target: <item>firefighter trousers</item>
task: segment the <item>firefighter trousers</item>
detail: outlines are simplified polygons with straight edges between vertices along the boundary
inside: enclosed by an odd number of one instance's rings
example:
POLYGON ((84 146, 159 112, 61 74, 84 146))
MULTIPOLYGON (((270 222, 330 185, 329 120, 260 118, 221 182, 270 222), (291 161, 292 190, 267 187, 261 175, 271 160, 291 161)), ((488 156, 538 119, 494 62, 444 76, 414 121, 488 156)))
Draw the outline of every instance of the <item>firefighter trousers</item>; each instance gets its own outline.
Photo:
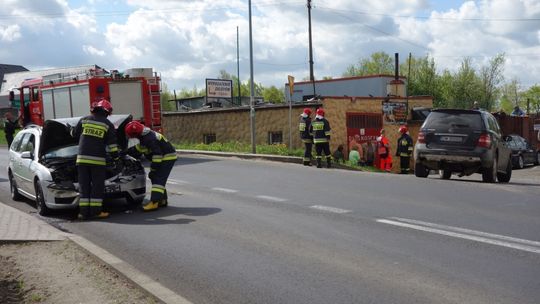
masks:
POLYGON ((392 157, 389 155, 385 156, 387 157, 380 157, 379 164, 379 168, 384 171, 390 172, 392 167, 392 157))
POLYGON ((312 151, 313 143, 311 142, 304 142, 305 149, 304 153, 304 157, 303 159, 304 165, 309 165, 311 161, 312 157, 312 151))
POLYGON ((165 199, 167 199, 167 193, 165 187, 169 176, 174 166, 176 160, 166 160, 161 162, 160 166, 158 168, 152 175, 151 184, 152 182, 151 195, 150 201, 161 203, 165 199))
POLYGON ((401 173, 404 174, 408 174, 410 169, 410 156, 400 156, 400 165, 401 173))
POLYGON ((106 167, 97 165, 86 165, 78 164, 78 177, 80 198, 79 199, 79 214, 86 218, 90 218, 99 215, 103 209, 103 201, 106 173, 106 167))
POLYGON ((321 167, 322 157, 322 153, 324 152, 325 157, 327 161, 327 166, 330 167, 331 163, 331 156, 330 147, 328 142, 323 142, 325 143, 316 143, 315 146, 317 163, 318 167, 321 167))

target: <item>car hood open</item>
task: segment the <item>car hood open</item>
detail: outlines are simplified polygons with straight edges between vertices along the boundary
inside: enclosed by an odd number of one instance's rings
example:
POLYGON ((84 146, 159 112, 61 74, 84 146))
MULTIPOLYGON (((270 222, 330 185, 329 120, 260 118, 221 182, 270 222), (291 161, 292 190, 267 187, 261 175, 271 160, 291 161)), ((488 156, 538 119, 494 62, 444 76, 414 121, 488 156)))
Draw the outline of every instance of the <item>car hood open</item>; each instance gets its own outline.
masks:
MULTIPOLYGON (((78 139, 70 135, 70 130, 74 128, 82 117, 74 117, 72 118, 65 118, 48 120, 44 122, 39 149, 39 156, 40 158, 45 154, 50 151, 57 148, 69 145, 78 144, 78 139)), ((125 127, 132 119, 132 115, 109 115, 108 120, 115 126, 118 146, 123 150, 127 148, 128 140, 125 134, 125 127)))

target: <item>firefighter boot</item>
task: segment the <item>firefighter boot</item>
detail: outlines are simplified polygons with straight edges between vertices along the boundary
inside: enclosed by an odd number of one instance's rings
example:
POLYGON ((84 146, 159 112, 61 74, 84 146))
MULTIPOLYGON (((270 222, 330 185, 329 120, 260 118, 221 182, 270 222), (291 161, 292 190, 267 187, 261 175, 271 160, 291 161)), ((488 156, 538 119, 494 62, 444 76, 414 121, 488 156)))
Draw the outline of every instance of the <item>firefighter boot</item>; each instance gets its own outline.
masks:
POLYGON ((101 211, 103 212, 101 212, 95 217, 98 219, 102 219, 107 218, 109 217, 109 213, 107 212, 101 211))
POLYGON ((161 207, 167 207, 168 205, 168 199, 167 192, 166 190, 162 199, 159 203, 158 206, 161 207))
POLYGON ((327 157, 327 168, 331 168, 331 157, 327 157))
POLYGON ((152 201, 147 204, 143 206, 143 211, 150 211, 158 209, 159 205, 159 203, 158 202, 154 202, 152 201))
POLYGON ((322 159, 321 158, 317 158, 317 168, 322 168, 322 159))

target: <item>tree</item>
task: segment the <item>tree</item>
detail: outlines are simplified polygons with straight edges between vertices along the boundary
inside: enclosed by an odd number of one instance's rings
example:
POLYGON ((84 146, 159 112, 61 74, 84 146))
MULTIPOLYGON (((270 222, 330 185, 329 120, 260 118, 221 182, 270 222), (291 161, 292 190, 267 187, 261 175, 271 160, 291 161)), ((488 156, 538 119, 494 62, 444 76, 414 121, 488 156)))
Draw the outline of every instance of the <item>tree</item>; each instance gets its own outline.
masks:
POLYGON ((499 102, 499 109, 507 113, 511 113, 514 107, 517 105, 519 106, 522 98, 522 94, 520 90, 520 86, 519 80, 513 79, 511 82, 507 83, 502 86, 501 91, 502 95, 499 102))
POLYGON ((526 102, 528 99, 529 105, 529 113, 540 113, 540 85, 537 84, 532 86, 526 91, 523 93, 523 97, 524 97, 526 102))
POLYGON ((450 101, 450 106, 457 108, 471 108, 474 101, 480 100, 482 96, 481 83, 480 79, 472 66, 470 58, 466 57, 462 61, 461 65, 458 71, 454 76, 452 87, 452 98, 450 101))
POLYGON ((498 86, 502 83, 504 79, 503 72, 504 68, 505 58, 504 54, 499 54, 490 60, 489 65, 481 68, 480 75, 482 92, 482 96, 479 102, 481 107, 489 110, 493 110, 492 109, 498 96, 498 86))
POLYGON ((165 111, 174 111, 176 107, 174 101, 170 101, 174 99, 174 95, 169 91, 167 84, 163 82, 162 84, 161 91, 161 95, 160 97, 162 110, 165 111))
POLYGON ((262 93, 264 100, 269 102, 276 103, 284 103, 285 99, 284 92, 284 88, 282 89, 281 90, 274 86, 272 86, 268 88, 263 88, 262 93))
POLYGON ((358 66, 352 65, 347 68, 343 76, 347 77, 356 76, 374 75, 383 74, 393 74, 394 70, 394 65, 392 57, 384 52, 382 51, 371 54, 370 58, 368 59, 365 58, 359 61, 358 66))

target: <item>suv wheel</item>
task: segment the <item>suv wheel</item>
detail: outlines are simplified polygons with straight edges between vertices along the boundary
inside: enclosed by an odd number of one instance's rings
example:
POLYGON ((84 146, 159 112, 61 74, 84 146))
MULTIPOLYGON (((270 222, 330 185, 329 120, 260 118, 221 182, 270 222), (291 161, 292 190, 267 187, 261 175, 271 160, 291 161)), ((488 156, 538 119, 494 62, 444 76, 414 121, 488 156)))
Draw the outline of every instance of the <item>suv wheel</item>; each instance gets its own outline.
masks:
POLYGON ((445 179, 447 180, 451 178, 451 176, 452 172, 449 170, 445 169, 443 170, 439 170, 439 174, 441 178, 441 179, 445 179))
POLYGON ((492 183, 496 182, 497 172, 497 155, 495 155, 491 166, 483 169, 482 176, 482 178, 483 182, 492 183))
POLYGON ((45 200, 41 185, 38 179, 37 181, 36 179, 35 184, 36 202, 36 206, 38 214, 44 216, 50 213, 50 209, 46 206, 45 201, 45 200))
POLYGON ((414 170, 415 174, 416 177, 425 178, 429 175, 429 170, 426 169, 425 166, 418 162, 417 163, 416 161, 414 170))
POLYGON ((16 201, 19 201, 23 199, 22 195, 18 192, 18 189, 16 183, 14 179, 11 170, 10 172, 9 170, 8 175, 10 186, 11 198, 16 201))
POLYGON ((519 169, 523 169, 524 167, 524 160, 522 155, 519 155, 518 160, 518 167, 519 169))
POLYGON ((505 173, 497 173, 497 180, 501 183, 507 183, 510 181, 512 173, 512 165, 510 161, 509 161, 506 167, 505 173))
POLYGON ((540 151, 538 152, 537 153, 536 162, 535 163, 536 165, 540 165, 540 151))

